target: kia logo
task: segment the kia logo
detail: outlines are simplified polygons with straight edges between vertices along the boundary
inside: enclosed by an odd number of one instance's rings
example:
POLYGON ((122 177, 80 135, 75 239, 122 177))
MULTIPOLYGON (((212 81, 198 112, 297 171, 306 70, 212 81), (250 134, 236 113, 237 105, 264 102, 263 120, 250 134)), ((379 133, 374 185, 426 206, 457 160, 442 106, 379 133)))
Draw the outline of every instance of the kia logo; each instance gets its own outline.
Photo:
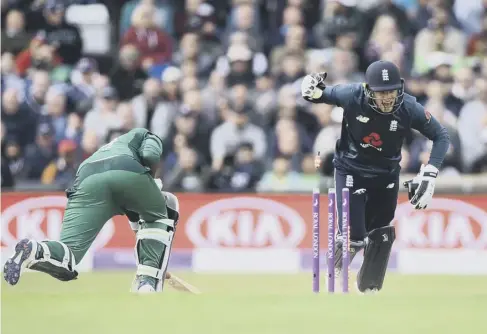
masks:
POLYGON ((199 208, 189 218, 185 226, 187 235, 196 247, 216 248, 225 247, 294 248, 298 246, 305 236, 305 223, 302 217, 293 209, 281 203, 269 199, 254 197, 236 197, 216 201, 199 208))

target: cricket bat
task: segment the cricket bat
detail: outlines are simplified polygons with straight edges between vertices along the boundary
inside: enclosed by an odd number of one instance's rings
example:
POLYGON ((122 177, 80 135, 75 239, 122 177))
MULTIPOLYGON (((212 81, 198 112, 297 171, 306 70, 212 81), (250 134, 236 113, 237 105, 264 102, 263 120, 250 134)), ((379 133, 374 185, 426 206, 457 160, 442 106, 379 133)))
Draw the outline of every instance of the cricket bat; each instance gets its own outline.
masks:
POLYGON ((166 280, 175 290, 183 292, 188 292, 194 294, 201 294, 200 290, 195 287, 182 279, 171 273, 167 272, 166 275, 166 280))

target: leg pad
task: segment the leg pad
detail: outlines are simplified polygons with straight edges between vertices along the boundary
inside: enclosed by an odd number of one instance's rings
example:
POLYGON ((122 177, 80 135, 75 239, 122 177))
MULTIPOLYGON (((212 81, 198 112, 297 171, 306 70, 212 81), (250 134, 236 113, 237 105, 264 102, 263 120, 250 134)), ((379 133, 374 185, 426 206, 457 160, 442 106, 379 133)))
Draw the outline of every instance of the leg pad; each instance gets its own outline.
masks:
POLYGON ((357 283, 358 288, 361 292, 365 292, 368 290, 381 290, 385 276, 391 251, 395 238, 395 228, 392 226, 385 226, 371 231, 366 239, 363 264, 358 274, 357 283))

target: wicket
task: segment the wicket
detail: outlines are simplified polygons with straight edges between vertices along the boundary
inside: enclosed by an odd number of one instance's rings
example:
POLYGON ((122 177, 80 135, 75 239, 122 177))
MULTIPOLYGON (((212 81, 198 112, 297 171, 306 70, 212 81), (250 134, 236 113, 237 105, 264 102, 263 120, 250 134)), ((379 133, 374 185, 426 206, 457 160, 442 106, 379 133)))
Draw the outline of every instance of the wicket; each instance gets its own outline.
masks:
MULTIPOLYGON (((328 245, 326 258, 327 266, 327 271, 328 293, 335 293, 335 270, 334 266, 335 260, 335 228, 337 224, 336 191, 335 187, 328 190, 328 215, 327 241, 328 245)), ((341 223, 343 240, 342 249, 342 293, 349 293, 349 276, 350 254, 350 226, 349 218, 350 214, 349 197, 349 188, 342 188, 342 219, 341 223)), ((316 187, 313 191, 312 205, 313 227, 313 261, 312 265, 313 277, 313 293, 320 293, 320 190, 316 187)))

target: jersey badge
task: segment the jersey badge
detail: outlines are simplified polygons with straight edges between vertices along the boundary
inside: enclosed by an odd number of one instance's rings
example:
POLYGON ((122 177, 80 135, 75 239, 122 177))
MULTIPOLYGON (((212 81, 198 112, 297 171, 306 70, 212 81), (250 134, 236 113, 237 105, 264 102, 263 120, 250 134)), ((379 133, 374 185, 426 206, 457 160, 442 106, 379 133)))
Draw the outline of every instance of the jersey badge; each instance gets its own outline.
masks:
POLYGON ((369 118, 362 115, 358 115, 360 116, 356 117, 357 120, 363 123, 367 123, 369 120, 369 118))

